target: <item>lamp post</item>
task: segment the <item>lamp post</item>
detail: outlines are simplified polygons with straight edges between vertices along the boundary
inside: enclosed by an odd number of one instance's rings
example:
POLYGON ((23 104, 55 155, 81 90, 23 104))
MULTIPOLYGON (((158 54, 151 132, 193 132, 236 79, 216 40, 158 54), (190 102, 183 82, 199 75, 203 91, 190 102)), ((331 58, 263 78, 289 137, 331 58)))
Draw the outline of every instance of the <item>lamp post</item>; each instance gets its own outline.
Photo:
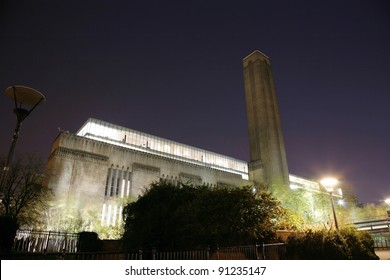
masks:
MULTIPOLYGON (((390 205, 390 197, 389 197, 385 199, 384 201, 389 207, 390 205)), ((387 210, 387 219, 390 220, 390 210, 387 210)))
POLYGON ((338 180, 337 179, 328 177, 321 180, 320 183, 326 190, 329 194, 330 196, 331 204, 333 215, 336 231, 337 230, 339 229, 334 204, 333 195, 334 187, 338 184, 338 180))
POLYGON ((18 138, 21 124, 34 109, 40 104, 44 103, 46 99, 43 94, 36 90, 25 86, 11 86, 6 89, 5 94, 14 100, 15 107, 14 110, 17 120, 10 148, 5 163, 1 177, 0 186, 0 190, 3 191, 4 186, 8 173, 18 138))

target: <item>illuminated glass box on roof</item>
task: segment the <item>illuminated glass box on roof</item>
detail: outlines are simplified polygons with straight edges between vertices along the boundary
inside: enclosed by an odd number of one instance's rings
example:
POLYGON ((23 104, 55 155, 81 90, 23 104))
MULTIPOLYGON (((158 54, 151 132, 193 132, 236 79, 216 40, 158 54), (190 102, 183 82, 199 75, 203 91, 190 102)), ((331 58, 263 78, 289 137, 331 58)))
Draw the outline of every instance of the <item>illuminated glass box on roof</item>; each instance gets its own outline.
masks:
POLYGON ((229 172, 241 175, 243 179, 248 179, 248 167, 246 162, 229 157, 180 143, 155 136, 92 118, 90 118, 81 128, 76 135, 127 148, 178 160, 212 168, 229 172))

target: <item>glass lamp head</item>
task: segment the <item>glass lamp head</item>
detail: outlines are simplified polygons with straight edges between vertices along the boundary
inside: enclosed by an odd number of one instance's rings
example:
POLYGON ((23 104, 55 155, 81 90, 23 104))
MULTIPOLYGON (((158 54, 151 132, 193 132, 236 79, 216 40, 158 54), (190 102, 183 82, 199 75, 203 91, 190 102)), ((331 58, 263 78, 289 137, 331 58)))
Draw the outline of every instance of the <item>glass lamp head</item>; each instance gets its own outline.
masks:
POLYGON ((333 192, 334 188, 338 183, 338 180, 335 178, 329 177, 325 177, 327 178, 323 178, 320 182, 322 186, 323 185, 326 189, 329 192, 333 192))

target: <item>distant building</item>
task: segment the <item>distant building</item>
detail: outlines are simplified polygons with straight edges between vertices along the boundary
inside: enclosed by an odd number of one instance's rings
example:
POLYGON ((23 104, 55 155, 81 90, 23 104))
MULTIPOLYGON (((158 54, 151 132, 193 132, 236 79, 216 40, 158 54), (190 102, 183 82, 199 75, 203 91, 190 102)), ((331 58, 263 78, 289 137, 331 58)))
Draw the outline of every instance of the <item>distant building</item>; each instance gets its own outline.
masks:
POLYGON ((101 205, 101 222, 110 225, 116 224, 121 214, 121 199, 131 196, 137 198, 153 182, 162 178, 174 183, 178 182, 189 183, 197 185, 203 184, 211 186, 224 185, 231 185, 240 186, 250 184, 248 177, 247 163, 236 159, 147 134, 94 119, 89 119, 77 133, 76 135, 64 132, 60 133, 54 143, 49 161, 50 178, 49 185, 55 192, 57 199, 66 207, 72 207, 76 204, 78 209, 86 209, 91 205, 101 205))
POLYGON ((61 131, 54 142, 48 163, 49 179, 48 183, 55 193, 57 204, 53 209, 63 220, 71 208, 82 219, 98 220, 102 226, 114 226, 121 222, 123 202, 130 197, 137 198, 151 183, 160 179, 165 179, 174 183, 180 182, 198 185, 204 184, 212 187, 219 186, 236 186, 265 184, 285 188, 300 188, 316 192, 321 191, 318 183, 289 174, 276 97, 269 58, 260 52, 256 51, 244 59, 244 76, 250 148, 250 163, 243 161, 120 126, 91 118, 84 124, 76 134, 61 131))

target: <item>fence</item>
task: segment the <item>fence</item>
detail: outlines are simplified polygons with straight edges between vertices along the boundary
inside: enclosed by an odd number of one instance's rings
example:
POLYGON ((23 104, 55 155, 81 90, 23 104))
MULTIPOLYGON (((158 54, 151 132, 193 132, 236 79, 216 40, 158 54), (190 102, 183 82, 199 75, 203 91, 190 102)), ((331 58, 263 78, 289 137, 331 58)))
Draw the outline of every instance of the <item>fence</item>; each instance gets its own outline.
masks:
POLYGON ((13 251, 16 252, 50 253, 67 252, 76 252, 78 244, 79 238, 79 234, 58 232, 44 231, 38 231, 18 230, 14 240, 13 251))
POLYGON ((374 247, 377 249, 390 249, 390 235, 372 235, 374 242, 374 247))
POLYGON ((274 244, 263 244, 262 247, 262 255, 263 259, 274 260, 281 260, 286 259, 286 251, 287 251, 285 243, 276 243, 274 244))
POLYGON ((256 260, 260 258, 260 255, 258 251, 259 246, 255 245, 256 246, 243 246, 225 247, 217 248, 217 250, 210 255, 210 259, 223 260, 256 260))
POLYGON ((203 250, 185 251, 162 251, 152 250, 140 251, 137 253, 132 253, 128 255, 127 259, 137 259, 160 260, 251 260, 268 259, 277 260, 286 258, 286 243, 278 243, 276 244, 268 244, 248 246, 218 247, 214 250, 207 249, 203 250))
POLYGON ((210 256, 209 250, 196 250, 192 251, 165 251, 160 252, 156 251, 152 251, 152 259, 157 260, 208 260, 210 256))
MULTIPOLYGON (((24 250, 15 251, 11 254, 2 256, 2 259, 54 259, 77 260, 248 260, 271 259, 285 259, 285 243, 279 243, 277 244, 269 244, 248 246, 220 247, 213 251, 209 249, 201 250, 177 251, 142 250, 131 252, 80 252, 61 250, 54 251, 52 250, 42 250, 43 246, 39 247, 41 250, 29 251, 22 251, 24 250)), ((39 244, 47 244, 47 242, 42 242, 39 244)), ((62 248, 62 246, 58 246, 55 248, 62 248)), ((48 236, 44 236, 48 240, 48 236)), ((49 236, 55 236, 53 234, 49 236)))

